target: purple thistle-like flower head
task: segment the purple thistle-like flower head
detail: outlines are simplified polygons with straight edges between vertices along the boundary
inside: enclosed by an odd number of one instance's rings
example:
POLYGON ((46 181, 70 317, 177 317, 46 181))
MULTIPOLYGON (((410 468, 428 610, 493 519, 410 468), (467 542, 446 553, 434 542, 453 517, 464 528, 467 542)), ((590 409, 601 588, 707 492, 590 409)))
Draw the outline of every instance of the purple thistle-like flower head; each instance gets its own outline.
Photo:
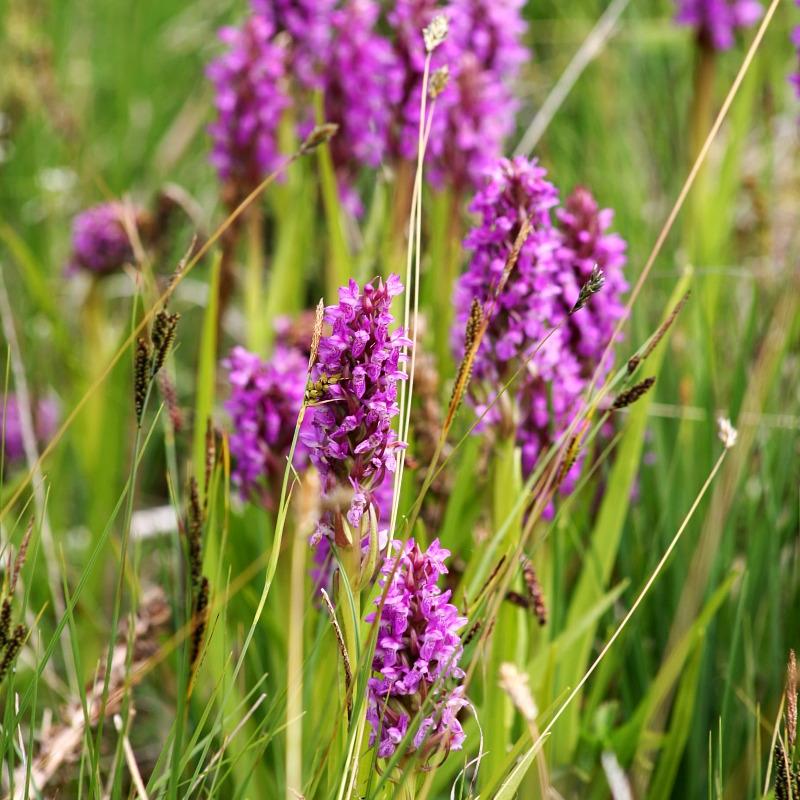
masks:
MULTIPOLYGON (((459 711, 467 704, 461 687, 451 685, 465 676, 459 665, 463 649, 459 632, 467 621, 450 601, 450 591, 442 592, 438 585, 439 577, 447 572, 445 561, 449 554, 436 539, 424 553, 412 539, 404 544, 394 542, 394 554, 386 559, 381 569, 380 586, 387 587, 384 605, 380 612, 379 629, 372 667, 379 677, 370 678, 367 718, 372 728, 371 744, 378 743, 378 756, 390 758, 420 711, 425 715, 414 736, 409 751, 422 750, 426 753, 461 749, 465 736, 457 717, 459 711)), ((366 617, 369 622, 376 620, 374 612, 366 617)), ((383 598, 382 592, 375 602, 379 607, 383 598)))
MULTIPOLYGON (((277 500, 298 416, 304 397, 307 369, 307 356, 297 349, 278 346, 269 362, 241 347, 235 347, 223 364, 227 369, 231 392, 225 407, 231 417, 232 431, 230 438, 230 449, 234 461, 233 480, 243 497, 254 498, 272 508, 277 500)), ((294 456, 294 466, 299 469, 308 462, 308 452, 299 441, 294 456)))
POLYGON ((458 281, 455 294, 456 320, 453 340, 460 347, 473 299, 477 297, 490 317, 488 328, 475 360, 474 375, 478 380, 498 384, 506 374, 510 362, 522 355, 530 345, 540 340, 548 329, 558 297, 558 290, 554 278, 559 237, 552 224, 550 211, 558 202, 558 191, 546 178, 546 172, 536 161, 518 157, 513 160, 501 159, 487 175, 485 184, 472 201, 470 210, 479 216, 479 222, 469 233, 464 244, 472 253, 468 268, 458 281), (508 260, 525 219, 531 220, 532 230, 522 248, 516 265, 500 295, 495 297, 508 260))
POLYGON ((734 36, 736 29, 750 27, 760 19, 763 13, 763 7, 759 0, 677 0, 678 4, 676 19, 678 23, 694 27, 702 41, 717 50, 726 50, 733 46, 735 40, 734 36))
MULTIPOLYGON (((25 452, 20 404, 16 394, 10 393, 4 396, 0 394, 0 449, 3 453, 7 462, 12 465, 23 460, 25 456, 25 452)), ((59 405, 54 397, 43 397, 35 405, 33 409, 33 421, 34 435, 37 443, 44 443, 50 440, 56 431, 59 417, 59 405)))
MULTIPOLYGON (((310 428, 302 437, 320 474, 323 492, 329 494, 342 488, 353 490, 346 516, 349 524, 357 531, 368 506, 374 505, 377 519, 386 514, 378 490, 396 467, 396 450, 402 446, 391 426, 392 420, 399 412, 396 400, 398 380, 406 378, 401 366, 403 348, 411 344, 400 329, 390 330, 394 320, 390 310, 392 299, 404 290, 397 276, 392 275, 385 281, 376 279, 361 290, 355 280, 339 290, 339 304, 326 308, 325 319, 332 329, 329 335, 322 337, 311 380, 320 387, 321 396, 314 406, 310 428)), ((338 527, 342 522, 341 517, 328 515, 320 523, 319 533, 333 533, 341 544, 338 527)))
POLYGON ((289 102, 285 87, 287 54, 285 42, 274 36, 274 26, 266 16, 256 14, 250 17, 241 28, 227 27, 220 30, 220 38, 228 47, 228 51, 208 65, 207 74, 214 86, 217 120, 208 128, 213 140, 211 160, 217 169, 221 180, 237 187, 237 196, 250 190, 278 165, 280 158, 277 136, 280 119, 289 102))
POLYGON ((142 213, 139 209, 128 209, 120 202, 109 202, 90 207, 76 216, 72 226, 72 253, 67 268, 67 274, 73 274, 81 270, 99 275, 104 275, 114 271, 133 261, 134 255, 130 239, 125 227, 125 215, 129 213, 132 224, 136 224, 142 213))

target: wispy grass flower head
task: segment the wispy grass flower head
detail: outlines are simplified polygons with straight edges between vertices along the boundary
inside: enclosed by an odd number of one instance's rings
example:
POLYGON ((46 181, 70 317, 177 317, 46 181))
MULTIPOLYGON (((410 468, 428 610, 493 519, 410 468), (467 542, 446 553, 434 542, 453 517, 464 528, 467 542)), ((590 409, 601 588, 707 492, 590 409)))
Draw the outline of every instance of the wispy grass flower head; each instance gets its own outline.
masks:
POLYGON ((679 0, 676 19, 679 23, 696 28, 699 38, 716 50, 726 50, 732 47, 735 41, 735 33, 737 29, 747 28, 755 24, 763 15, 763 7, 759 0, 679 0))
MULTIPOLYGON (((396 274, 385 279, 377 278, 362 288, 353 280, 339 291, 339 303, 326 308, 325 319, 332 331, 320 340, 317 361, 313 368, 310 385, 314 398, 311 425, 301 436, 320 474, 323 492, 329 495, 344 487, 352 492, 345 519, 356 533, 366 512, 371 505, 378 519, 389 510, 380 490, 386 478, 396 470, 396 450, 403 446, 392 427, 392 420, 399 412, 397 401, 397 381, 406 377, 401 367, 402 349, 411 344, 400 327, 391 331, 394 320, 390 310, 392 299, 404 290, 396 274)), ((330 512, 320 522, 316 538, 326 534, 342 546, 353 543, 345 528, 343 515, 330 512)))
MULTIPOLYGON (((381 676, 370 679, 367 718, 372 728, 371 745, 377 743, 379 757, 390 758, 419 713, 424 715, 413 737, 410 752, 419 750, 427 754, 440 750, 460 750, 466 737, 456 715, 467 703, 461 687, 451 685, 465 676, 459 664, 463 648, 459 632, 467 621, 450 601, 451 591, 442 591, 438 585, 440 576, 447 573, 445 562, 450 553, 435 539, 424 553, 413 539, 403 544, 394 542, 394 554, 386 559, 381 570, 380 586, 389 584, 380 614, 378 635, 372 669, 381 676)), ((374 621, 377 612, 367 616, 367 621, 374 621)), ((375 602, 380 605, 383 597, 381 593, 375 602)))

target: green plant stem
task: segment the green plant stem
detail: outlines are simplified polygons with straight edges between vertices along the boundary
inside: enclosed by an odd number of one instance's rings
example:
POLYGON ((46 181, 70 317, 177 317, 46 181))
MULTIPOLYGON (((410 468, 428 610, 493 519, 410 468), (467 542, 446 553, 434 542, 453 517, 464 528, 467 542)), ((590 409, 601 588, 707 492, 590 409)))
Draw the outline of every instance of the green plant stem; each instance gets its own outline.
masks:
POLYGON ((245 278, 245 311, 247 338, 247 344, 250 350, 257 353, 262 353, 264 342, 264 331, 266 320, 264 313, 264 248, 261 211, 258 205, 254 204, 247 210, 245 222, 247 249, 247 258, 245 278))
MULTIPOLYGON (((142 429, 141 424, 137 424, 134 440, 132 460, 129 474, 125 512, 123 521, 119 571, 112 614, 111 633, 107 654, 95 744, 95 751, 99 754, 109 693, 114 650, 121 613, 123 591, 125 580, 128 549, 135 497, 135 490, 138 471, 142 429)), ((142 419, 146 413, 153 384, 151 379, 148 386, 143 405, 142 419)), ((135 604, 131 610, 135 614, 135 604)), ((98 774, 98 786, 100 778, 98 774)))
POLYGON ((289 616, 287 662, 287 690, 286 713, 287 720, 286 743, 286 800, 293 800, 302 794, 303 786, 302 764, 303 748, 303 659, 305 576, 306 554, 309 546, 300 531, 296 531, 292 541, 289 596, 289 616))

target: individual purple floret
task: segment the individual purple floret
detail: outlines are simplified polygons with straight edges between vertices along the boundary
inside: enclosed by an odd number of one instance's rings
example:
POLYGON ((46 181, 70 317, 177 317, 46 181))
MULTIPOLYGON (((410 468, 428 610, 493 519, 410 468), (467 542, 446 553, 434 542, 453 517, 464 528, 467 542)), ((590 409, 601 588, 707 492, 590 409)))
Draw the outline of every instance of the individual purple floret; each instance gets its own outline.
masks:
MULTIPOLYGON (((332 327, 331 333, 321 338, 316 362, 311 376, 313 389, 320 394, 313 407, 312 422, 302 438, 321 477, 323 493, 330 496, 345 489, 348 493, 346 519, 354 532, 359 531, 362 518, 372 504, 378 519, 387 514, 377 490, 396 469, 396 450, 403 446, 392 428, 392 420, 399 412, 396 400, 398 380, 406 378, 401 368, 403 347, 411 344, 401 329, 389 330, 394 321, 390 308, 392 299, 404 290, 398 277, 392 274, 385 282, 379 278, 364 286, 363 292, 354 280, 339 290, 339 304, 326 308, 325 319, 332 327)), ((321 521, 316 535, 328 535, 340 545, 350 544, 352 538, 345 532, 343 515, 328 512, 321 521)))
MULTIPOLYGON (((25 451, 19 400, 16 394, 11 393, 4 396, 0 395, 0 448, 4 454, 6 461, 11 464, 17 463, 25 459, 25 451)), ((56 432, 59 414, 58 402, 52 397, 46 397, 39 400, 35 405, 33 416, 34 436, 38 444, 48 442, 56 432)))
POLYGON ((129 236, 124 224, 125 214, 129 215, 131 224, 136 225, 141 212, 134 208, 128 208, 120 202, 109 202, 90 207, 76 216, 72 226, 72 254, 67 266, 68 275, 82 270, 99 275, 104 275, 119 269, 135 259, 129 236))
POLYGON ((748 28, 757 22, 763 14, 763 8, 760 0, 677 0, 678 5, 676 19, 678 23, 695 27, 701 40, 716 50, 726 50, 733 46, 735 39, 735 30, 741 28, 748 28))
POLYGON ((287 62, 286 42, 273 36, 275 30, 268 18, 262 15, 252 15, 241 28, 227 27, 220 31, 220 37, 229 49, 207 67, 207 75, 214 85, 217 120, 208 128, 213 140, 211 160, 217 169, 221 180, 236 187, 238 195, 251 190, 278 165, 280 158, 277 136, 280 119, 289 102, 285 85, 287 62))
MULTIPOLYGON (((283 475, 306 385, 307 357, 298 350, 278 346, 269 362, 241 347, 235 347, 223 364, 227 368, 231 391, 230 397, 225 406, 232 420, 230 448, 234 463, 233 480, 243 497, 255 499, 270 508, 275 506, 280 492, 283 475)), ((294 454, 294 467, 301 468, 308 460, 308 451, 299 441, 294 454)))
POLYGON ((251 0, 251 7, 254 13, 261 16, 269 22, 274 31, 289 33, 290 40, 292 71, 306 88, 321 88, 325 77, 325 73, 330 55, 332 35, 332 17, 337 0, 251 0))
MULTIPOLYGON (((380 617, 373 669, 379 676, 370 679, 367 718, 372 728, 370 743, 378 742, 378 756, 384 758, 391 757, 421 709, 424 717, 414 735, 408 751, 422 750, 425 754, 461 749, 465 735, 456 716, 467 703, 461 686, 452 687, 452 683, 465 677, 459 666, 463 648, 459 632, 467 621, 450 601, 450 590, 442 592, 438 585, 439 576, 448 573, 444 562, 451 553, 441 547, 437 538, 424 553, 412 539, 404 544, 394 541, 394 554, 386 559, 381 569, 380 585, 383 589, 389 583, 380 617)), ((383 591, 374 601, 379 607, 383 599, 383 591)), ((376 612, 367 616, 368 623, 375 620, 376 612)))

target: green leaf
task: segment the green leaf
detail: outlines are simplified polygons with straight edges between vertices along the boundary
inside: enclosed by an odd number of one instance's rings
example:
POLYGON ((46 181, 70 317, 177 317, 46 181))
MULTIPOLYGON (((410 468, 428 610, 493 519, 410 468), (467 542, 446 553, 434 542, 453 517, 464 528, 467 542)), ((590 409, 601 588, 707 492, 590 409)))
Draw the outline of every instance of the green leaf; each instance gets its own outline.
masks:
MULTIPOLYGON (((568 611, 566 627, 571 628, 595 605, 605 592, 617 554, 628 509, 630 495, 640 462, 648 419, 648 409, 654 393, 650 392, 633 406, 627 420, 625 432, 619 445, 577 585, 568 611)), ((580 732, 579 716, 581 703, 580 694, 566 711, 553 733, 552 741, 554 762, 560 764, 570 763, 580 732)), ((575 686, 588 667, 596 632, 596 625, 592 625, 565 656, 565 666, 560 672, 561 686, 575 686)), ((665 352, 667 335, 647 360, 648 373, 657 373, 665 352)), ((690 278, 685 275, 677 284, 667 307, 667 315, 687 289, 690 278)))

